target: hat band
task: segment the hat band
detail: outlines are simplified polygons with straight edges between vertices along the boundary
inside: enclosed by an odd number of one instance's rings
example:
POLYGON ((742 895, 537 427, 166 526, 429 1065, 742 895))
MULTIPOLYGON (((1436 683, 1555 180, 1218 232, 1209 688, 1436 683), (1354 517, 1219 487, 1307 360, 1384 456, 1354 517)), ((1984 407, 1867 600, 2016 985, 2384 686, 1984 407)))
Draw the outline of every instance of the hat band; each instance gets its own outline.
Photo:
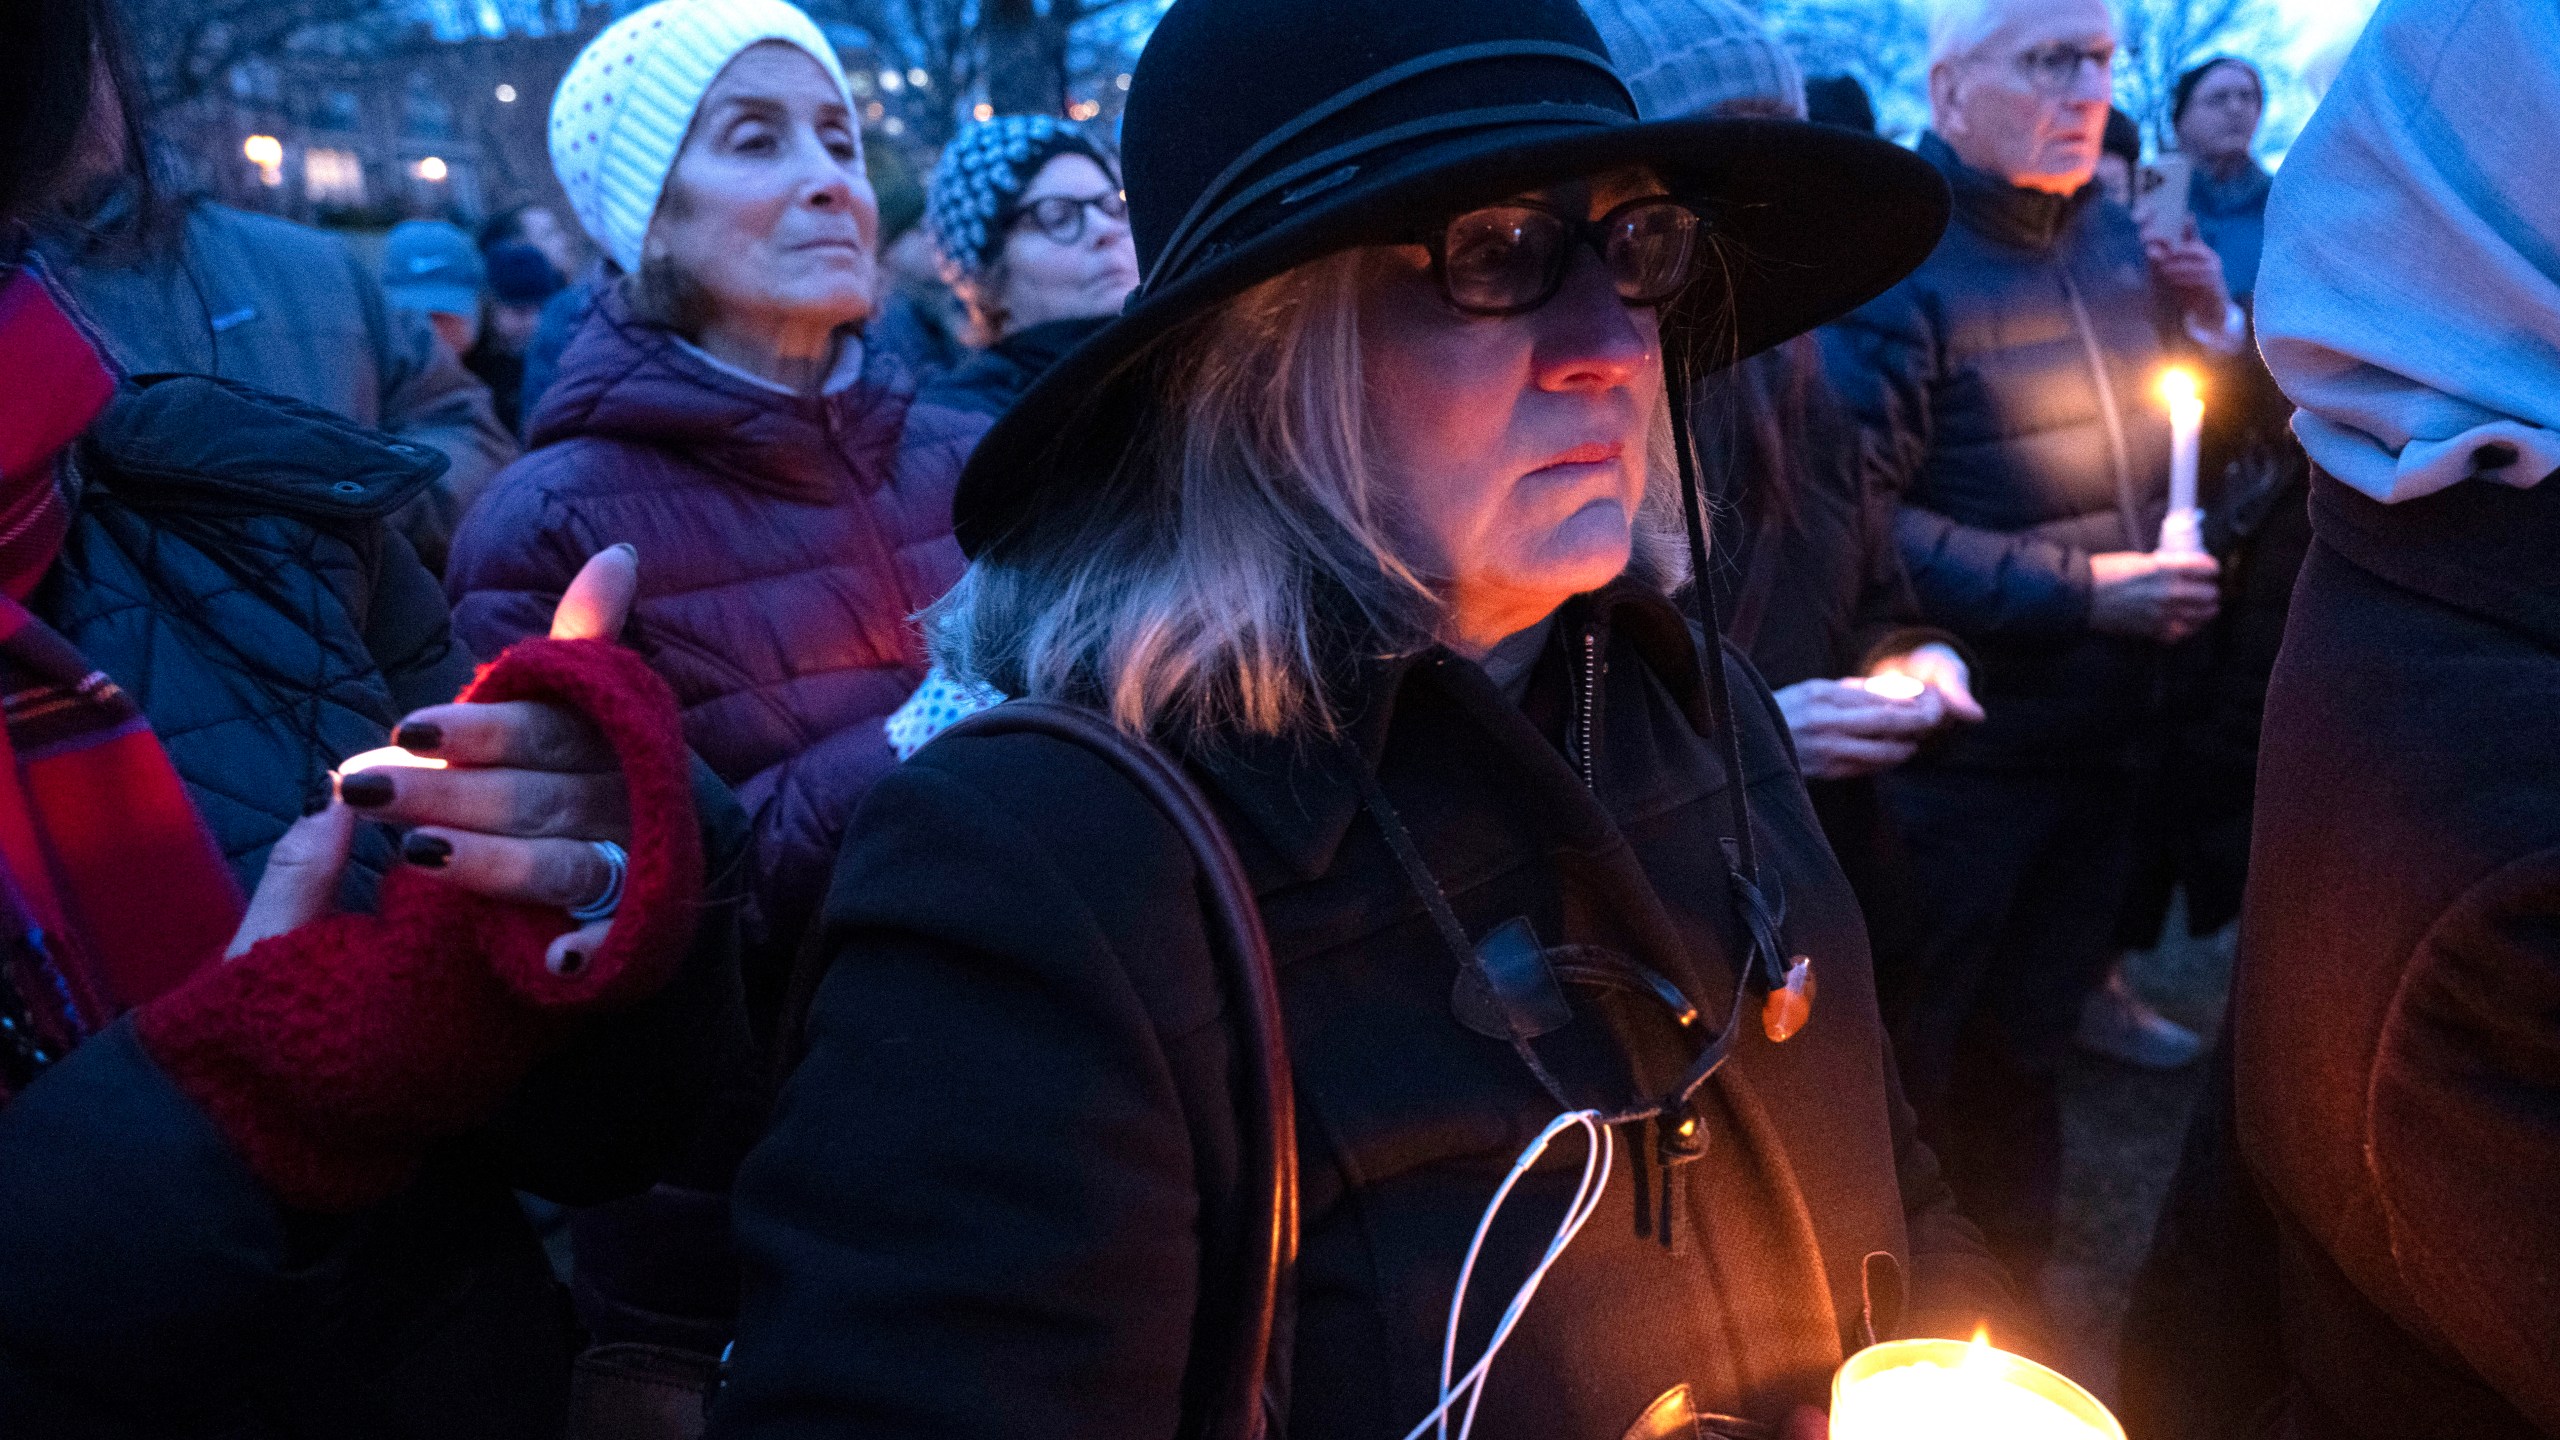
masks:
POLYGON ((1601 126, 1630 123, 1624 116, 1597 106, 1528 104, 1458 112, 1388 129, 1293 163, 1233 197, 1207 218, 1176 248, 1170 248, 1147 280, 1150 293, 1178 278, 1182 266, 1229 221, 1277 191, 1313 176, 1323 177, 1285 198, 1292 204, 1329 191, 1353 179, 1364 156, 1432 135, 1536 122, 1601 126))
MULTIPOLYGON (((1431 73, 1490 60, 1540 58, 1568 60, 1604 74, 1629 102, 1625 114, 1615 114, 1593 106, 1539 105, 1504 109, 1604 116, 1607 123, 1623 123, 1637 117, 1636 101, 1606 60, 1579 46, 1551 41, 1519 40, 1451 47, 1393 66, 1316 104, 1274 130, 1235 159, 1203 191, 1168 238, 1164 252, 1148 281, 1151 290, 1159 277, 1170 278, 1202 237, 1242 207, 1226 200, 1229 190, 1257 165, 1319 125, 1385 90, 1431 73)), ((1450 115, 1435 123, 1442 130, 1512 122, 1469 118, 1502 113, 1485 110, 1450 115)), ((1392 141, 1370 137, 1327 153, 1334 164, 1392 141)), ((1323 167, 1311 159, 1287 167, 1301 176, 1323 167)), ((1407 139, 1431 131, 1403 127, 1407 139)), ((1266 195, 1271 187, 1267 182, 1254 188, 1266 195)))

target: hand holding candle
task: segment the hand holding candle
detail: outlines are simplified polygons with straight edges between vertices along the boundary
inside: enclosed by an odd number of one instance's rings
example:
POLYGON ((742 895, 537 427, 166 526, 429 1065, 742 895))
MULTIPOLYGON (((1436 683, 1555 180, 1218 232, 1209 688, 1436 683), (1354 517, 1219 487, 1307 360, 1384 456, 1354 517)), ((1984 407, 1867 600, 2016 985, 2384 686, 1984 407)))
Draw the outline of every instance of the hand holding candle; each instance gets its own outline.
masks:
POLYGON ((1933 641, 1881 660, 1858 684, 1871 695, 1910 703, 1933 695, 1943 722, 1980 723, 1986 716, 1971 691, 1969 665, 1950 644, 1933 641))
POLYGON ((2195 555, 2203 553, 2198 486, 2201 430, 2204 410, 2200 382, 2193 370, 2175 366, 2163 373, 2159 388, 2170 413, 2173 443, 2169 509, 2163 523, 2158 549, 2163 555, 2195 555))
MULTIPOLYGON (((472 701, 424 707, 402 717, 388 745, 346 758, 336 770, 338 799, 362 817, 397 829, 402 859, 443 881, 494 898, 575 911, 611 894, 622 864, 596 842, 627 852, 633 836, 630 794, 619 756, 597 724, 565 705, 532 700, 472 701)), ((617 544, 591 558, 560 600, 551 640, 605 640, 623 629, 639 584, 636 553, 617 544)), ((571 974, 604 939, 609 920, 598 918, 560 937, 546 958, 556 973, 571 974)))
POLYGON ((334 775, 341 778, 377 768, 408 768, 442 770, 449 767, 445 759, 419 755, 398 745, 388 745, 349 756, 341 762, 334 775))

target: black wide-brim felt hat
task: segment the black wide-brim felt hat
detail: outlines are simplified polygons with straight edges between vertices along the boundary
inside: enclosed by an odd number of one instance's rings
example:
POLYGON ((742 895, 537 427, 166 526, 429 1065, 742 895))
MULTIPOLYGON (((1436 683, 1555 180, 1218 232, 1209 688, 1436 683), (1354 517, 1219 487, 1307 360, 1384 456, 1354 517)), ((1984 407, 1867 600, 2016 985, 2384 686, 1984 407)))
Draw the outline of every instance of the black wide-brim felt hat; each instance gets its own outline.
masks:
POLYGON ((1123 122, 1122 157, 1134 241, 1146 280, 1122 315, 1056 364, 986 434, 965 469, 955 497, 955 530, 964 552, 975 559, 1070 489, 1100 486, 1113 475, 1155 395, 1167 339, 1247 289, 1303 264, 1358 246, 1407 243, 1439 221, 1513 195, 1637 166, 1656 172, 1672 192, 1703 203, 1722 260, 1715 303, 1675 304, 1664 312, 1665 344, 1695 374, 1730 364, 1849 312, 1913 271, 1936 246, 1950 214, 1946 185, 1923 159, 1870 135, 1790 120, 1719 118, 1642 121, 1597 32, 1574 0, 1177 0, 1160 22, 1135 69, 1123 122))

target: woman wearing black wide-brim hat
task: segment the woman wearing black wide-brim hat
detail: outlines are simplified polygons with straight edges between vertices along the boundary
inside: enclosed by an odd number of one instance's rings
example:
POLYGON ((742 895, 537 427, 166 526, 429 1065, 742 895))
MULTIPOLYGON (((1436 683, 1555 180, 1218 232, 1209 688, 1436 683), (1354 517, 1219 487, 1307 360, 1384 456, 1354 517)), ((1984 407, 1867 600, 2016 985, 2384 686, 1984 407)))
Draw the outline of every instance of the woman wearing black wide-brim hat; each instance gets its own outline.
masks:
POLYGON ((803 1060, 736 1194, 748 1294, 717 1434, 1126 1437, 1272 1432, 1341 1440, 1443 1433, 1556 1440, 1760 1432, 1821 1403, 1832 1369, 1869 1335, 2002 1328, 2006 1289, 1915 1139, 1882 1040, 1859 913, 1813 821, 1766 689, 1670 600, 1699 556, 1666 387, 1823 322, 1887 287, 1933 248, 1947 203, 1928 168, 1886 143, 1785 121, 1644 123, 1571 0, 1179 0, 1138 66, 1123 136, 1132 223, 1148 281, 1125 315, 1040 382, 977 452, 957 501, 970 572, 929 620, 942 664, 1005 693, 1079 705, 1172 754, 1215 810, 1206 840, 1145 766, 1011 704, 937 739, 873 791, 836 874, 803 1060), (1230 840, 1268 936, 1278 1014, 1266 1013, 1229 893, 1214 831, 1230 840))

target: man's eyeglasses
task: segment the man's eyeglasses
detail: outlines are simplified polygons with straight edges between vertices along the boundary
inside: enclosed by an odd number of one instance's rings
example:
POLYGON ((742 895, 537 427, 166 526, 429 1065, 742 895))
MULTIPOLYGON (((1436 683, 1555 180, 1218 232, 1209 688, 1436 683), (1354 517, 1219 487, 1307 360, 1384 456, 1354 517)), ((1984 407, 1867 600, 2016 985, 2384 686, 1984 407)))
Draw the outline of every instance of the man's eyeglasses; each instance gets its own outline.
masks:
POLYGON ((2094 67, 2103 79, 2112 80, 2117 51, 2112 44, 2085 46, 2062 42, 2027 50, 2015 57, 2016 66, 2036 91, 2050 97, 2068 94, 2075 87, 2085 67, 2094 67))
POLYGON ((1053 242, 1062 245, 1073 245, 1086 234, 1086 213, 1092 210, 1113 221, 1126 221, 1129 212, 1126 198, 1121 192, 1114 191, 1092 196, 1050 195, 1030 202, 1016 211, 1012 224, 1027 223, 1053 242))
POLYGON ((1492 317, 1522 314, 1549 302, 1562 287, 1579 242, 1600 255, 1620 299, 1631 306, 1656 306, 1672 300, 1696 275, 1704 257, 1707 222, 1691 204, 1666 196, 1651 196, 1622 203, 1595 221, 1520 200, 1464 213, 1418 241, 1430 250, 1433 270, 1450 304, 1464 314, 1492 317))

